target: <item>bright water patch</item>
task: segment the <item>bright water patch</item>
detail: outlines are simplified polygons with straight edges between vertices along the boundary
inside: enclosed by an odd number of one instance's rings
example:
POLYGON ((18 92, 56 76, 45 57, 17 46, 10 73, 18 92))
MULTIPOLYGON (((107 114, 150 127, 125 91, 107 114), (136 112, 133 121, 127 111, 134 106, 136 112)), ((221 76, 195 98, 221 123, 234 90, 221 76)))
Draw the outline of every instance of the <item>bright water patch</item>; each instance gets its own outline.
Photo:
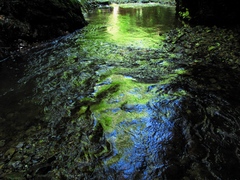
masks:
MULTIPOLYGON (((179 107, 182 96, 187 94, 180 93, 183 90, 179 89, 175 94, 175 99, 171 95, 157 96, 159 89, 164 89, 164 87, 154 84, 140 83, 130 76, 112 75, 96 85, 94 94, 97 98, 102 97, 99 104, 95 104, 90 107, 94 117, 99 121, 104 129, 107 140, 112 144, 113 152, 112 156, 108 158, 104 161, 107 173, 110 169, 114 169, 118 177, 122 177, 124 179, 133 179, 137 177, 144 179, 152 179, 162 174, 159 170, 163 168, 162 156, 164 155, 158 152, 163 152, 165 147, 165 141, 171 138, 172 134, 171 132, 174 125, 174 119, 176 119, 176 111, 179 107)), ((113 175, 110 171, 109 174, 113 175)))
POLYGON ((127 4, 120 5, 114 4, 107 8, 99 9, 95 10, 87 15, 86 17, 90 24, 86 29, 91 32, 86 38, 92 39, 96 39, 102 41, 106 41, 115 43, 119 45, 135 46, 142 47, 158 47, 160 42, 162 38, 160 35, 165 32, 175 27, 180 24, 175 17, 175 7, 170 7, 160 6, 156 4, 149 5, 137 4, 127 4))

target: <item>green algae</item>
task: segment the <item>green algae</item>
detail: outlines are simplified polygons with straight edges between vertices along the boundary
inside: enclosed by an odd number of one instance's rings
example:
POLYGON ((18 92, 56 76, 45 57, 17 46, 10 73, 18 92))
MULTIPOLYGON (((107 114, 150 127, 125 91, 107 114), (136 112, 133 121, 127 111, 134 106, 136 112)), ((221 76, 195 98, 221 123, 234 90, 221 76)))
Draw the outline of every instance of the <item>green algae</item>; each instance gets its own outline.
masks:
POLYGON ((123 156, 123 155, 127 148, 131 147, 133 144, 132 139, 131 141, 130 136, 124 135, 122 133, 121 138, 117 138, 116 141, 117 154, 116 155, 111 157, 111 158, 106 160, 105 163, 109 166, 117 162, 122 158, 127 161, 129 160, 129 157, 125 156, 124 158, 123 156))
POLYGON ((100 86, 100 85, 95 87, 95 95, 94 93, 95 99, 101 99, 96 101, 100 103, 93 104, 90 108, 93 113, 97 118, 103 127, 104 131, 110 132, 115 129, 118 123, 125 121, 130 121, 134 119, 139 119, 147 116, 147 112, 128 112, 124 110, 123 106, 127 104, 132 106, 140 104, 145 104, 153 97, 153 93, 149 92, 147 94, 147 89, 150 84, 138 83, 135 79, 131 78, 121 75, 114 75, 116 74, 110 76, 98 84, 105 84, 100 86), (109 82, 107 85, 102 82, 109 82))
POLYGON ((182 74, 186 74, 188 72, 184 69, 180 68, 178 69, 177 70, 176 68, 175 73, 181 75, 182 74))
POLYGON ((88 107, 86 106, 81 106, 81 107, 78 113, 80 114, 78 115, 81 115, 85 113, 88 107))

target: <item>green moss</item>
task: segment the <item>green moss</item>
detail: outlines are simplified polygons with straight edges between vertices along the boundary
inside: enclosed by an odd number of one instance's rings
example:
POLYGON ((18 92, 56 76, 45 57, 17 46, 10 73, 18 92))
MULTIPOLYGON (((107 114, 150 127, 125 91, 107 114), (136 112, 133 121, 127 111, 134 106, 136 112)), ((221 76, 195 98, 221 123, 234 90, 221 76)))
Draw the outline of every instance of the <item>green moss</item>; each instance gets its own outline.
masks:
POLYGON ((191 18, 188 8, 186 8, 185 11, 183 10, 179 12, 179 16, 183 19, 188 20, 192 19, 191 18))
POLYGON ((109 166, 116 163, 121 159, 122 155, 123 154, 118 154, 112 157, 106 161, 106 164, 109 166))
POLYGON ((86 106, 82 106, 79 111, 79 115, 84 114, 86 111, 88 107, 86 106))
POLYGON ((164 84, 168 84, 172 82, 176 79, 178 75, 176 74, 167 74, 169 75, 162 76, 161 81, 158 83, 162 85, 164 84))
POLYGON ((167 61, 164 61, 160 64, 166 67, 168 67, 172 64, 171 63, 167 61))
POLYGON ((111 117, 104 117, 106 118, 103 117, 100 121, 100 122, 102 125, 104 130, 112 129, 110 128, 113 126, 111 126, 113 122, 113 121, 111 117))
POLYGON ((176 69, 175 72, 177 74, 186 74, 187 71, 185 69, 179 68, 180 69, 176 69))
POLYGON ((119 90, 119 88, 120 84, 113 82, 115 83, 113 83, 109 85, 103 86, 105 87, 101 89, 95 94, 97 95, 95 95, 97 99, 106 97, 110 94, 113 94, 119 90))
POLYGON ((220 43, 216 43, 216 45, 213 45, 208 47, 208 51, 211 51, 219 47, 220 45, 220 43))

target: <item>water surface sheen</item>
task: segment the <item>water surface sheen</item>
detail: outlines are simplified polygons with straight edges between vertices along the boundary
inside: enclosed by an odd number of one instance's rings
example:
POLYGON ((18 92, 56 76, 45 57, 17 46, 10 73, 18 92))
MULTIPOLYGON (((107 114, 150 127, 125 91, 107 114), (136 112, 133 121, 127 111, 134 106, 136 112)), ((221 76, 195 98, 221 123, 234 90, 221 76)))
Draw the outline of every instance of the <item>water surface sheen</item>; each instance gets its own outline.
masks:
POLYGON ((165 32, 179 25, 179 21, 175 17, 175 7, 161 6, 157 4, 121 4, 119 5, 115 4, 111 5, 111 6, 95 10, 90 13, 86 15, 86 19, 90 22, 90 26, 93 30, 96 28, 102 28, 102 30, 89 35, 88 38, 101 39, 105 41, 112 42, 121 45, 132 45, 140 47, 157 47, 159 42, 161 39, 160 35, 165 32))

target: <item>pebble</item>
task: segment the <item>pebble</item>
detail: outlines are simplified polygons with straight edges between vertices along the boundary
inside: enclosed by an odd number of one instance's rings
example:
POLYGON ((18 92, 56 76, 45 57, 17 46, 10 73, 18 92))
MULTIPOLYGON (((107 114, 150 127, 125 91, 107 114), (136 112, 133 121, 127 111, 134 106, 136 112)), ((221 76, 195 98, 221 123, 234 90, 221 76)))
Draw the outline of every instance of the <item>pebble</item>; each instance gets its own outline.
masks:
POLYGON ((24 144, 23 142, 19 142, 17 146, 15 147, 18 149, 22 148, 24 144))
POLYGON ((215 84, 217 82, 216 79, 212 78, 209 79, 212 84, 215 84))
POLYGON ((11 166, 15 169, 20 168, 22 167, 21 162, 22 161, 16 161, 12 163, 11 162, 11 166))
POLYGON ((26 156, 24 156, 24 158, 23 162, 26 163, 30 162, 31 158, 32 157, 26 156))

